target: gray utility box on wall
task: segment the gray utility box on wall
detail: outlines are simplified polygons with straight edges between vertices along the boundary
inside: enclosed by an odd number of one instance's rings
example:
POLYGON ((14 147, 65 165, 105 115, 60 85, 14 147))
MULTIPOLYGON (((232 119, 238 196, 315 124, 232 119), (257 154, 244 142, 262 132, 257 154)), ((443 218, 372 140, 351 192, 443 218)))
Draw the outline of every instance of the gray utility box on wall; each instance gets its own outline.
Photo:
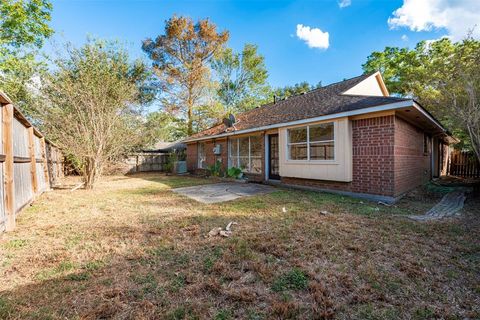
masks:
POLYGON ((218 144, 213 148, 213 153, 216 155, 220 155, 221 153, 221 146, 222 145, 218 144))

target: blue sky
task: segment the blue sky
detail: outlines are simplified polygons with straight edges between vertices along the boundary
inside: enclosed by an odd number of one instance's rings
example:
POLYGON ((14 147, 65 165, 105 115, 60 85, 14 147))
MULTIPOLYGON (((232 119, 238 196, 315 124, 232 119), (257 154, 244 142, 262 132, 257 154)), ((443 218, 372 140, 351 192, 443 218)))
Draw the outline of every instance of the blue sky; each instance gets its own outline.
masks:
POLYGON ((269 73, 269 82, 274 86, 282 86, 304 81, 326 84, 362 74, 361 65, 372 51, 381 50, 386 46, 413 46, 420 40, 436 39, 446 35, 458 34, 459 22, 438 18, 452 10, 452 6, 459 6, 464 10, 478 9, 476 0, 392 0, 272 1, 216 1, 110 0, 53 0, 52 26, 57 33, 55 38, 70 41, 78 45, 82 44, 88 35, 125 41, 132 57, 145 57, 140 48, 142 40, 163 33, 165 20, 174 14, 190 16, 194 19, 208 18, 216 24, 220 30, 230 30, 229 46, 239 51, 245 43, 258 44, 260 53, 264 55, 269 73), (299 24, 302 32, 303 41, 297 34, 299 24), (328 49, 324 38, 328 31, 328 49), (309 36, 313 37, 309 46, 307 42, 309 36), (343 1, 345 6, 341 8, 339 1, 343 1), (434 9, 438 11, 419 12, 434 9))

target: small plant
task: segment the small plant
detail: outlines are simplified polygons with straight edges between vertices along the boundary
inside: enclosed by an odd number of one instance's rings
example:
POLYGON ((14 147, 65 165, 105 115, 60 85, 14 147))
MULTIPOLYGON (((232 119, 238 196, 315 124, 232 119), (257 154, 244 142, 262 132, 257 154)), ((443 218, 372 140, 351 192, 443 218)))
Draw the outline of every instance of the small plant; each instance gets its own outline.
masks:
POLYGON ((237 179, 241 179, 243 175, 242 169, 235 167, 230 167, 232 168, 228 168, 227 173, 227 177, 237 179))
POLYGON ((168 173, 173 173, 174 167, 174 163, 178 161, 178 157, 177 153, 173 152, 170 152, 167 157, 167 161, 164 165, 163 167, 165 172, 168 173))
POLYGON ((287 290, 305 290, 308 286, 308 279, 304 272, 297 268, 293 268, 290 272, 284 274, 275 281, 272 286, 272 290, 275 292, 281 292, 287 290))
POLYGON ((23 239, 15 239, 11 240, 5 244, 5 247, 9 249, 18 249, 24 247, 28 244, 28 241, 23 239))
POLYGON ((220 177, 222 172, 221 171, 222 164, 220 160, 216 160, 216 162, 212 165, 208 167, 208 170, 211 176, 218 177, 220 177))

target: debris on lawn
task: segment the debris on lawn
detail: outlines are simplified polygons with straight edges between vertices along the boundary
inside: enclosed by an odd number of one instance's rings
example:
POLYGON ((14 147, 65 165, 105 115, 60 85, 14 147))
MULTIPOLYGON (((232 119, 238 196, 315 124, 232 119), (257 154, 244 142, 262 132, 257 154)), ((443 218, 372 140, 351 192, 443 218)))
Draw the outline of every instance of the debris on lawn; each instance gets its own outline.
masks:
POLYGON ((226 231, 231 231, 231 226, 233 225, 237 225, 237 223, 235 222, 230 222, 226 227, 226 231))
POLYGON ((84 185, 84 183, 81 183, 77 185, 69 191, 71 191, 71 192, 75 191, 84 185))
POLYGON ((389 207, 392 205, 382 201, 378 201, 378 205, 379 204, 389 207))
POLYGON ((330 213, 331 212, 325 211, 327 210, 323 210, 319 212, 323 215, 326 215, 330 213))
POLYGON ((219 235, 220 231, 222 231, 222 228, 221 227, 217 227, 213 229, 208 233, 209 238, 210 237, 211 237, 219 235))
POLYGON ((287 211, 287 210, 284 206, 282 209, 283 214, 284 213, 288 212, 287 211))
POLYGON ((233 226, 231 225, 237 225, 239 224, 235 222, 231 222, 229 223, 228 223, 224 231, 221 227, 219 227, 213 228, 208 234, 209 237, 212 237, 220 235, 220 236, 225 237, 230 237, 232 233, 231 227, 233 226))

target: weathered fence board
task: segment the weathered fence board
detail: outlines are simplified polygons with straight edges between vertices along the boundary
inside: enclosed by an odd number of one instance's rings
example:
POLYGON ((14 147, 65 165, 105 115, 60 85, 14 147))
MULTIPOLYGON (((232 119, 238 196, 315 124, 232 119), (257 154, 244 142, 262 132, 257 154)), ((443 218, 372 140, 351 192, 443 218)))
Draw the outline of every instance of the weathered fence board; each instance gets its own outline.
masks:
POLYGON ((168 161, 168 154, 162 153, 140 153, 138 154, 134 154, 130 155, 125 159, 125 163, 128 168, 128 173, 142 172, 155 171, 165 171, 165 166, 168 161))
POLYGON ((12 105, 10 100, 0 91, 0 200, 0 232, 14 229, 16 217, 20 210, 29 204, 38 196, 45 191, 63 175, 63 157, 59 149, 51 143, 47 142, 41 133, 33 127, 31 123, 23 116, 21 112, 12 105), (49 158, 49 154, 54 155, 54 159, 49 158))
POLYGON ((468 178, 480 178, 480 163, 472 152, 453 150, 450 156, 450 161, 448 167, 448 175, 461 177, 468 178))

